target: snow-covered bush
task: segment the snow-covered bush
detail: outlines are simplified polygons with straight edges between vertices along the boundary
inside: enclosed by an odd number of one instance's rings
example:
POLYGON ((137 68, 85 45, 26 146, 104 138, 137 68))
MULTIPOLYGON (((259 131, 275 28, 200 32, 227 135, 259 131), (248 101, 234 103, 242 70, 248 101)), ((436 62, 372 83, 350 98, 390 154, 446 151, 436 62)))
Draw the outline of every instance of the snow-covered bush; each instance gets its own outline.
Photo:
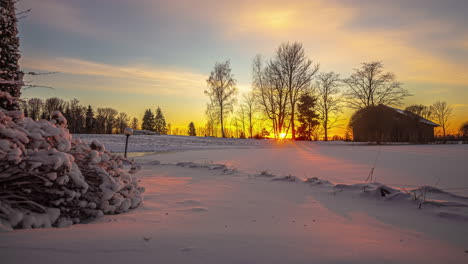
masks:
MULTIPOLYGON (((24 116, 22 112, 17 110, 6 110, 0 106, 0 225, 7 229, 14 228, 61 227, 91 219, 106 214, 122 213, 143 203, 141 193, 145 190, 138 186, 137 179, 131 175, 136 170, 131 162, 118 155, 112 155, 98 142, 93 142, 88 145, 78 140, 73 140, 66 127, 67 121, 59 111, 54 112, 52 121, 43 120, 35 121, 24 116), (129 172, 124 170, 124 161, 132 167, 129 172)), ((7 101, 12 98, 7 92, 0 92, 0 99, 7 101)))

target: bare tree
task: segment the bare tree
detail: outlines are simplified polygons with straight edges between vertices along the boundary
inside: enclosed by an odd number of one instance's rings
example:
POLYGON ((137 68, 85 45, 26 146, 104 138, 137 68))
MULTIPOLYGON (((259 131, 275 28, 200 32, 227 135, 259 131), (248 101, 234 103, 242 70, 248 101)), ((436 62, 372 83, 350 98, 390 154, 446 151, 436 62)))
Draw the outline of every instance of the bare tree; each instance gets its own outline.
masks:
POLYGON ((114 109, 110 108, 98 108, 97 110, 97 114, 96 118, 97 122, 97 127, 98 133, 107 134, 112 134, 112 128, 114 127, 115 119, 118 113, 118 111, 114 109))
POLYGON ((206 128, 206 132, 207 136, 216 136, 215 132, 216 130, 215 125, 217 121, 219 119, 216 114, 213 108, 212 104, 208 103, 205 112, 205 114, 207 118, 206 128))
POLYGON ((460 129, 460 133, 464 140, 467 140, 468 138, 468 121, 466 121, 461 125, 460 129))
POLYGON ((64 106, 65 112, 64 116, 67 118, 68 122, 68 129, 73 133, 83 133, 83 132, 85 125, 85 118, 86 108, 81 105, 79 100, 75 98, 66 103, 65 101, 64 106))
POLYGON ((54 97, 46 99, 44 106, 43 113, 43 115, 46 117, 44 118, 49 118, 52 113, 56 110, 59 110, 60 112, 64 112, 65 106, 65 102, 63 99, 55 97, 54 97))
POLYGON ((392 73, 384 71, 382 62, 371 62, 369 63, 362 63, 362 67, 359 69, 354 69, 354 72, 348 79, 344 80, 348 87, 348 91, 346 94, 347 100, 349 107, 359 110, 369 106, 376 106, 381 104, 388 105, 400 105, 405 97, 410 96, 408 90, 403 87, 401 83, 396 80, 396 76, 392 73))
POLYGON ((256 110, 256 103, 253 91, 249 93, 243 95, 242 100, 242 105, 244 106, 245 112, 247 118, 249 135, 250 138, 253 138, 254 114, 255 116, 256 110))
POLYGON ((436 122, 440 125, 442 129, 443 135, 445 137, 449 125, 449 121, 453 116, 453 108, 449 107, 446 102, 437 101, 430 107, 436 122))
MULTIPOLYGON (((236 117, 235 117, 240 124, 239 124, 242 128, 242 133, 245 139, 246 129, 246 121, 247 113, 246 106, 245 106, 242 101, 241 104, 239 106, 237 111, 236 112, 236 117)), ((238 136, 241 137, 243 136, 238 136)))
POLYGON ((226 61, 222 63, 216 63, 214 69, 211 73, 207 81, 208 86, 208 90, 205 90, 205 94, 209 96, 212 105, 218 113, 222 136, 223 138, 225 137, 224 124, 224 119, 233 109, 233 105, 236 100, 235 96, 237 93, 236 81, 233 77, 231 70, 229 61, 226 61))
MULTIPOLYGON (((134 117, 133 117, 131 121, 131 128, 135 130, 139 129, 138 128, 138 124, 139 122, 138 118, 134 117)), ((169 123, 168 126, 170 125, 169 123)))
POLYGON ((28 100, 29 115, 33 120, 37 120, 40 118, 44 103, 42 99, 38 98, 32 98, 28 100))
POLYGON ((429 120, 433 118, 433 115, 432 108, 427 106, 421 105, 412 105, 407 107, 406 106, 405 110, 408 114, 409 113, 416 115, 425 119, 429 120))
POLYGON ((273 65, 277 65, 270 61, 267 66, 263 66, 263 61, 261 56, 257 55, 254 59, 253 64, 253 84, 255 96, 261 109, 267 118, 271 120, 274 135, 276 139, 287 130, 286 126, 286 122, 289 116, 290 112, 288 96, 288 91, 283 79, 281 76, 281 69, 273 65))
POLYGON ((296 131, 295 126, 295 121, 296 105, 300 98, 311 88, 314 75, 318 72, 319 68, 318 64, 313 65, 313 61, 306 56, 304 49, 301 43, 294 42, 296 43, 282 43, 276 52, 276 59, 271 63, 271 67, 278 68, 279 77, 283 80, 288 92, 288 97, 291 110, 290 117, 291 136, 294 141, 295 138, 296 131))
POLYGON ((127 114, 128 113, 122 112, 120 112, 115 119, 115 121, 114 125, 118 133, 123 134, 125 129, 128 127, 128 122, 129 124, 130 119, 127 114))
POLYGON ((316 84, 318 95, 317 110, 320 115, 319 119, 324 131, 324 140, 328 142, 328 130, 336 127, 339 121, 339 115, 342 111, 343 106, 342 103, 342 97, 339 95, 341 83, 340 84, 339 74, 332 72, 326 73, 321 73, 318 77, 316 84))
POLYGON ((168 123, 166 126, 166 134, 168 135, 172 135, 172 127, 171 123, 168 123))

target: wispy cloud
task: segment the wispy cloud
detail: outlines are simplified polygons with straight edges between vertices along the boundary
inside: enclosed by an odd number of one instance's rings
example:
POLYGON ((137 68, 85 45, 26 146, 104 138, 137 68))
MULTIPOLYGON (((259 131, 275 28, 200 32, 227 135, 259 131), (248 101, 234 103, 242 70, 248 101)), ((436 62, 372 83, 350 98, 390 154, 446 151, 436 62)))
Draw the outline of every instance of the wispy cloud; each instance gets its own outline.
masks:
POLYGON ((451 106, 456 109, 463 108, 468 108, 468 104, 455 104, 451 105, 451 106))
MULTIPOLYGON (((224 24, 225 28, 224 33, 229 40, 239 43, 249 42, 248 49, 260 42, 259 51, 268 43, 275 46, 280 42, 288 41, 298 41, 303 42, 311 57, 318 58, 320 62, 336 67, 357 67, 360 62, 371 60, 383 60, 386 65, 401 78, 408 81, 431 82, 443 84, 468 84, 468 76, 465 70, 468 66, 468 62, 454 61, 444 53, 433 48, 429 43, 437 43, 436 47, 445 47, 445 51, 461 42, 465 44, 462 36, 454 34, 449 38, 440 39, 436 36, 450 32, 455 32, 459 29, 459 25, 454 25, 447 21, 424 19, 424 14, 417 14, 417 9, 400 10, 394 6, 385 10, 374 6, 358 8, 340 1, 288 1, 287 5, 266 1, 257 1, 252 5, 241 2, 237 8, 237 12, 225 13, 224 24), (381 20, 389 19, 389 15, 384 12, 390 12, 393 20, 407 20, 401 25, 380 27, 359 21, 367 17, 366 13, 375 17, 382 16, 381 20), (406 19, 411 14, 415 16, 414 20, 406 19), (359 22, 361 26, 355 26, 359 22)), ((377 18, 377 22, 384 23, 377 18)), ((468 54, 463 55, 468 58, 468 54)))
POLYGON ((88 83, 86 89, 98 89, 146 94, 167 95, 195 96, 202 95, 206 85, 206 76, 204 75, 186 70, 159 68, 148 65, 112 65, 99 63, 75 58, 63 57, 55 57, 53 58, 24 58, 21 62, 23 67, 37 70, 46 71, 58 72, 58 75, 63 74, 70 74, 79 77, 93 76, 101 79, 99 87, 95 87, 93 83, 88 83), (108 80, 108 85, 105 84, 104 80, 108 80))

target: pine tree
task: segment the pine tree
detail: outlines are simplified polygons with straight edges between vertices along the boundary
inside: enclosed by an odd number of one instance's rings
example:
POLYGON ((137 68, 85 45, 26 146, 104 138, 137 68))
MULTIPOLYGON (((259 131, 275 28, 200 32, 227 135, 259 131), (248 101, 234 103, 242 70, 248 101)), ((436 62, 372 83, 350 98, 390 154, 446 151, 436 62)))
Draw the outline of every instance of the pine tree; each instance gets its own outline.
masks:
POLYGON ((154 121, 154 131, 159 133, 162 134, 166 134, 166 122, 164 116, 159 106, 156 111, 156 113, 154 121))
POLYGON ((193 122, 190 122, 189 126, 188 127, 188 132, 187 132, 189 136, 194 136, 198 135, 196 133, 195 126, 193 122))
POLYGON ((25 102, 21 103, 21 108, 23 109, 23 113, 25 117, 30 117, 29 110, 28 112, 28 107, 27 103, 23 103, 25 102))
POLYGON ((313 132, 319 124, 318 120, 319 116, 315 110, 317 103, 317 99, 309 95, 305 94, 305 95, 301 96, 299 100, 299 104, 297 105, 298 115, 298 119, 300 123, 300 127, 298 127, 298 131, 299 139, 306 140, 312 140, 312 134, 313 132))
POLYGON ((154 127, 154 115, 151 110, 152 109, 147 109, 144 114, 142 121, 142 130, 144 130, 153 131, 154 127))
POLYGON ((4 97, 0 97, 0 106, 7 110, 16 110, 20 108, 19 99, 21 92, 21 88, 23 84, 23 73, 20 69, 18 62, 20 58, 19 47, 19 39, 16 34, 18 34, 15 1, 11 0, 2 0, 0 3, 0 92, 5 92, 14 98, 4 97))
POLYGON ((91 134, 96 133, 96 129, 95 124, 96 126, 96 120, 94 116, 94 112, 91 106, 89 105, 86 111, 85 125, 85 129, 86 133, 91 134))

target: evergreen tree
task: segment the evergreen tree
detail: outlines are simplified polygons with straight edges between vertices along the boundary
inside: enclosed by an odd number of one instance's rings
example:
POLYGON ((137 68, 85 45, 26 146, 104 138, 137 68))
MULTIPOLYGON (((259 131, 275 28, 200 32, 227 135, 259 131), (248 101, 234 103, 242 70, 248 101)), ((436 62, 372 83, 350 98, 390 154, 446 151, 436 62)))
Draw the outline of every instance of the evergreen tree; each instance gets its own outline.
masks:
POLYGON ((196 132, 195 126, 193 122, 190 122, 189 126, 188 127, 188 135, 191 136, 195 136, 197 135, 196 132))
POLYGON ((144 114, 142 121, 142 130, 144 130, 153 131, 154 127, 154 115, 151 110, 152 109, 147 109, 144 114))
POLYGON ((313 132, 319 124, 318 120, 319 116, 315 110, 317 102, 317 99, 307 94, 304 95, 299 98, 298 111, 299 117, 298 119, 300 123, 298 130, 299 139, 306 140, 312 140, 312 136, 313 132))
POLYGON ((27 105, 28 104, 22 106, 23 112, 25 117, 29 117, 30 116, 29 113, 27 105))
POLYGON ((89 104, 88 107, 86 111, 85 124, 85 132, 89 134, 96 133, 96 120, 94 116, 94 112, 91 106, 89 104))
POLYGON ((15 2, 14 0, 2 0, 0 3, 0 77, 0 92, 5 92, 12 96, 14 100, 9 100, 8 97, 0 97, 0 106, 7 110, 16 110, 20 108, 19 98, 21 94, 21 88, 23 84, 23 73, 20 69, 18 62, 20 58, 19 47, 19 40, 18 35, 15 2))
POLYGON ((166 134, 166 122, 164 116, 159 106, 156 111, 156 113, 154 121, 154 131, 159 133, 162 134, 166 134))

